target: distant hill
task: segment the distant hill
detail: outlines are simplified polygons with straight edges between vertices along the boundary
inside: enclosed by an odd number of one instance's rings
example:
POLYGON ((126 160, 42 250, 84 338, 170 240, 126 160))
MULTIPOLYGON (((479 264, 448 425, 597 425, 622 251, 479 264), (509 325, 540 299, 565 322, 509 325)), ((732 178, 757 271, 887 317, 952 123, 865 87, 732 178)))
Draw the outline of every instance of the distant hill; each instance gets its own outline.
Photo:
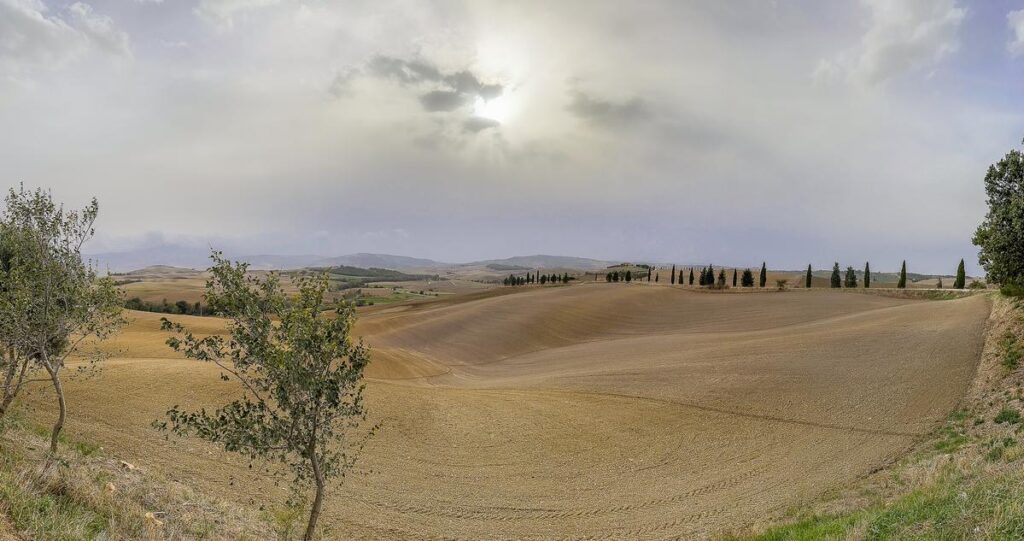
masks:
POLYGON ((397 255, 366 253, 358 253, 321 259, 306 266, 326 267, 331 266, 348 266, 364 268, 375 268, 396 270, 438 268, 451 265, 429 259, 417 258, 397 255))
POLYGON ((586 258, 567 256, 539 255, 532 255, 528 256, 518 256, 502 259, 480 261, 459 265, 464 267, 473 266, 483 266, 493 268, 494 265, 510 266, 530 269, 559 268, 586 270, 595 270, 602 269, 617 263, 586 258))

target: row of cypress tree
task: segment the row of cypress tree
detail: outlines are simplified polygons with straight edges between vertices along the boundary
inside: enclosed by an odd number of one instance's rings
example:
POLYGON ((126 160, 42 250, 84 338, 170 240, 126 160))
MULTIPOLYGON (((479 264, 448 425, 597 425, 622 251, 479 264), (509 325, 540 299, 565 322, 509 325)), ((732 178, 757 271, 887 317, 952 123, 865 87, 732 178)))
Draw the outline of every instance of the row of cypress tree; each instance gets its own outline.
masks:
POLYGON ((574 278, 567 273, 560 275, 553 273, 549 275, 545 274, 542 276, 538 270, 536 273, 528 273, 524 276, 516 276, 511 274, 507 277, 503 279, 503 285, 508 286, 518 286, 537 283, 543 285, 550 283, 567 283, 574 278))

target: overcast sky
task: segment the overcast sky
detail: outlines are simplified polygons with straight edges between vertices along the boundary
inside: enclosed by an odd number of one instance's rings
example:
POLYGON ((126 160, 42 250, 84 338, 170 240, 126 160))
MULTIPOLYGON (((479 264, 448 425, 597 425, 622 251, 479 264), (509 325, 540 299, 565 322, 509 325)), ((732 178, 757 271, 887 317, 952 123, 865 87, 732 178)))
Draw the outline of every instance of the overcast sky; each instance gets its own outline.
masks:
POLYGON ((99 236, 88 249, 97 253, 157 245, 214 245, 238 252, 335 255, 353 252, 383 252, 456 261, 545 253, 612 259, 748 265, 767 260, 770 267, 830 266, 832 261, 890 271, 905 257, 912 272, 953 272, 960 257, 977 269, 971 234, 984 215, 984 170, 1024 138, 1024 1, 901 1, 501 2, 218 0, 0 0, 0 162, 5 185, 45 186, 69 205, 100 199, 99 236))

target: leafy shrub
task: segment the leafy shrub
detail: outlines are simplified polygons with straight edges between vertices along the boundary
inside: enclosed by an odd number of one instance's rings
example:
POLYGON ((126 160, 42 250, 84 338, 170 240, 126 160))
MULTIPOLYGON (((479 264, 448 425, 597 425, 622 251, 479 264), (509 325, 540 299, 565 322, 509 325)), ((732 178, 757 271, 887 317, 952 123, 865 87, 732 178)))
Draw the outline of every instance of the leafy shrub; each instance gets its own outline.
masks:
POLYGON ((994 423, 1001 424, 1005 423, 1010 424, 1018 424, 1021 420, 1021 416, 1019 411, 1005 406, 994 419, 994 423))

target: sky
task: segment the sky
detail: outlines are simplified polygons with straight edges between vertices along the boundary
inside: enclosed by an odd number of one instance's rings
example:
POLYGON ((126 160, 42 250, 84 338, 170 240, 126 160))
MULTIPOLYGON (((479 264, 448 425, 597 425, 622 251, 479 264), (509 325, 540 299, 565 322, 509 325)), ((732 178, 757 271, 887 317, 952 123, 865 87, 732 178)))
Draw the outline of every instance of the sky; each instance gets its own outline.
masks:
POLYGON ((894 271, 905 258, 911 271, 952 273, 961 256, 972 273, 978 269, 971 235, 985 213, 984 171, 1024 138, 1024 0, 973 2, 946 0, 612 2, 185 0, 0 0, 0 163, 5 185, 48 188, 70 207, 98 198, 101 210, 96 237, 86 249, 95 253, 167 246, 211 246, 238 253, 337 255, 356 252, 392 253, 455 262, 540 253, 635 261, 753 265, 765 260, 771 268, 830 267, 833 262, 894 271))

